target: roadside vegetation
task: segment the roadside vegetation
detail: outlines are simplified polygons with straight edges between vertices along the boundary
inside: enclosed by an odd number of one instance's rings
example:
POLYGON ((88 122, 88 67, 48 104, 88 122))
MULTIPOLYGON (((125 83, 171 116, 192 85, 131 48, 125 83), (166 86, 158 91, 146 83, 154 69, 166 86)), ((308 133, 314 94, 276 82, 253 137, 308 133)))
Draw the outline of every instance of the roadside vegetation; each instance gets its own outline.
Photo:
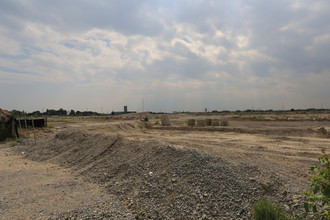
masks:
POLYGON ((268 199, 264 197, 255 202, 253 207, 252 214, 255 220, 265 220, 308 219, 321 219, 330 220, 330 205, 329 207, 330 199, 330 165, 329 160, 330 154, 326 154, 324 149, 322 152, 323 154, 319 159, 320 167, 314 166, 311 167, 309 172, 314 175, 311 181, 310 189, 306 190, 303 194, 307 199, 309 201, 304 203, 305 215, 301 216, 295 216, 289 213, 287 213, 281 208, 279 204, 268 199))
POLYGON ((13 147, 17 145, 21 142, 22 142, 23 139, 8 139, 6 142, 7 145, 11 147, 13 147))
POLYGON ((280 206, 278 203, 273 202, 268 199, 263 197, 256 202, 254 204, 252 214, 255 220, 282 220, 289 219, 288 216, 280 206))
POLYGON ((316 166, 312 166, 310 169, 310 173, 314 174, 311 185, 310 184, 310 189, 305 191, 304 194, 307 198, 308 202, 304 204, 305 209, 307 214, 311 212, 317 216, 317 217, 326 219, 330 219, 330 208, 329 204, 330 200, 330 169, 329 158, 330 154, 326 154, 324 149, 323 154, 320 158, 319 156, 319 161, 321 165, 319 168, 316 166))

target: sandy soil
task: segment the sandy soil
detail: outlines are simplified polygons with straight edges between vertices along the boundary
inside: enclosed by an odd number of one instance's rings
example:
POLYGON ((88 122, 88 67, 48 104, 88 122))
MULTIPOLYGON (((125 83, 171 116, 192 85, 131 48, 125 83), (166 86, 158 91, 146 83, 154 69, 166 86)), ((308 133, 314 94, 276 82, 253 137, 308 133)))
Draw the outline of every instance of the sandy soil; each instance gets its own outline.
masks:
POLYGON ((12 150, 5 145, 0 145, 0 219, 42 219, 46 218, 57 213, 69 212, 73 210, 80 210, 89 207, 96 207, 102 204, 106 203, 109 209, 116 209, 120 208, 121 204, 116 197, 104 192, 104 190, 97 185, 83 181, 81 177, 75 176, 69 170, 54 164, 35 162, 24 158, 24 152, 20 155, 14 154, 12 150))

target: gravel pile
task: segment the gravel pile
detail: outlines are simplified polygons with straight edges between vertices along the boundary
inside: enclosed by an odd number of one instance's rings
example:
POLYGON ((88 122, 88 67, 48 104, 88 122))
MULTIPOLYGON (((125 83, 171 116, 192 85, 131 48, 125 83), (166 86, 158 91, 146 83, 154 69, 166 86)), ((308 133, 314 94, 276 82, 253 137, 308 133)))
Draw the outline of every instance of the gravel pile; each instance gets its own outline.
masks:
MULTIPOLYGON (((44 139, 35 146, 21 147, 20 151, 24 151, 27 157, 34 160, 54 162, 70 168, 78 175, 83 175, 86 180, 97 183, 110 193, 118 197, 128 211, 132 213, 136 219, 250 219, 252 203, 262 196, 267 196, 277 201, 288 203, 291 196, 289 192, 283 192, 283 181, 274 173, 262 173, 257 167, 242 163, 243 164, 234 165, 221 158, 203 154, 189 149, 180 149, 169 144, 156 141, 129 141, 118 135, 91 134, 80 130, 66 130, 44 139)), ((50 218, 57 219, 65 218, 102 219, 110 218, 114 210, 106 210, 104 204, 99 207, 89 207, 85 209, 78 215, 78 210, 67 213, 56 213, 50 218), (92 213, 96 210, 95 217, 92 213)), ((130 218, 129 214, 121 218, 130 218)))

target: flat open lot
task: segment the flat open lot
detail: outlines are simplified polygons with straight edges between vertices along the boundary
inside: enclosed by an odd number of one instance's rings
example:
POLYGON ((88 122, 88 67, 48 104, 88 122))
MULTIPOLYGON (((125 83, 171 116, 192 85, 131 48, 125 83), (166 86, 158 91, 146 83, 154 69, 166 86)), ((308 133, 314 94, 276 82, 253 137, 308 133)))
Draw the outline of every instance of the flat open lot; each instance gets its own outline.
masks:
POLYGON ((131 140, 148 140, 153 139, 164 142, 170 143, 178 147, 187 148, 191 148, 207 154, 220 156, 233 163, 247 162, 257 166, 261 169, 272 170, 281 175, 285 176, 301 185, 309 182, 308 170, 310 166, 317 163, 317 159, 322 154, 322 150, 330 151, 330 114, 303 114, 297 115, 293 114, 275 115, 270 114, 260 115, 219 115, 215 114, 211 115, 193 115, 177 114, 171 115, 171 126, 161 126, 160 119, 162 115, 139 114, 132 114, 134 115, 116 116, 113 119, 106 119, 88 118, 82 119, 72 118, 73 123, 67 122, 49 122, 57 128, 67 127, 82 128, 92 132, 109 134, 116 133, 120 134, 131 140), (229 126, 223 126, 187 127, 187 119, 208 119, 206 118, 224 120, 229 120, 229 126), (140 122, 140 119, 148 115, 150 121, 147 123, 140 122))
MULTIPOLYGON (((149 207, 154 198, 163 193, 167 195, 162 188, 157 191, 148 178, 141 180, 133 173, 146 171, 146 175, 150 177, 160 175, 156 187, 168 179, 162 176, 184 163, 191 164, 185 155, 190 155, 189 150, 175 160, 174 168, 170 170, 163 166, 158 167, 157 163, 163 164, 175 157, 176 154, 165 153, 148 155, 153 149, 171 145, 179 149, 192 149, 204 155, 212 156, 203 172, 208 173, 207 168, 216 169, 221 166, 232 167, 233 173, 239 184, 247 184, 247 190, 256 192, 255 196, 265 195, 273 198, 292 210, 299 208, 296 204, 303 190, 307 189, 310 182, 309 167, 316 163, 323 150, 330 152, 330 114, 324 114, 196 114, 171 114, 171 126, 161 126, 161 115, 144 113, 127 115, 100 117, 60 117, 48 119, 48 128, 37 130, 38 139, 60 131, 61 135, 37 140, 38 144, 34 146, 31 140, 14 150, 3 145, 1 149, 1 165, 2 191, 10 193, 10 189, 16 189, 27 193, 21 193, 19 199, 14 199, 16 194, 8 195, 1 199, 2 204, 9 199, 14 209, 0 207, 0 217, 41 216, 49 216, 52 212, 56 219, 56 213, 61 213, 66 204, 58 200, 66 195, 76 201, 67 212, 72 217, 72 209, 78 209, 82 205, 96 207, 95 202, 104 188, 108 190, 109 196, 102 199, 107 201, 112 198, 116 205, 110 213, 122 213, 123 206, 132 211, 119 216, 132 219, 132 215, 154 218, 164 217, 167 209, 149 207), (26 191, 19 187, 19 182, 35 182, 33 175, 25 175, 24 172, 42 175, 38 179, 41 187, 46 187, 49 193, 35 198, 31 198, 33 187, 26 191), (187 125, 187 119, 216 119, 229 121, 229 126, 218 126, 192 127, 187 125), (46 203, 48 208, 37 210, 44 196, 55 198, 46 203), (154 197, 146 196, 142 197, 141 192, 148 192, 152 194, 154 189, 154 197), (91 192, 89 197, 81 196, 79 192, 91 192), (49 170, 54 170, 52 178, 48 180, 49 170), (143 117, 149 117, 149 122, 140 122, 143 117), (13 152, 19 153, 24 151, 26 155, 15 156, 13 152), (60 186, 61 193, 57 192, 52 186, 60 186), (111 151, 113 145, 119 148, 111 151), (117 150, 123 147, 131 150, 117 150), (111 157, 120 158, 117 162, 111 157), (122 163, 126 157, 131 159, 122 163), (136 152, 132 146, 138 146, 136 152), (105 166, 105 160, 111 164, 105 166), (31 211, 25 213, 25 207, 31 211), (13 173, 24 173, 18 176, 13 173), (35 161, 27 162, 27 158, 35 161), (54 193, 58 196, 54 197, 50 193, 54 193), (76 131, 88 132, 82 134, 76 131), (61 183, 71 183, 61 186, 61 183), (22 207, 17 204, 27 204, 22 207), (97 185, 103 185, 102 189, 97 185), (113 170, 117 171, 110 175, 113 170)), ((211 206, 205 206, 204 209, 196 208, 191 217, 202 216, 225 219, 235 216, 239 219, 251 218, 249 210, 255 198, 249 198, 241 202, 247 206, 240 211, 234 210, 214 199, 211 206), (211 210, 215 203, 230 210, 222 215, 211 210)), ((174 209, 169 204, 179 198, 176 191, 172 189, 173 183, 178 189, 184 186, 178 185, 177 178, 181 178, 182 182, 187 181, 186 185, 191 184, 184 173, 183 167, 178 174, 172 176, 170 185, 166 184, 168 196, 158 201, 168 201, 162 205, 174 209)), ((204 195, 211 194, 214 186, 207 190, 207 185, 213 183, 201 184, 196 192, 205 189, 204 195)), ((178 192, 189 191, 188 198, 195 195, 194 186, 178 192)), ((251 196, 248 192, 241 191, 239 195, 243 198, 251 196)), ((241 190, 234 188, 231 193, 236 193, 241 190)), ((185 212, 184 208, 178 208, 178 212, 185 212)), ((100 218, 106 216, 101 211, 100 218)), ((196 164, 193 169, 200 169, 196 164)), ((203 155, 199 161, 204 161, 203 155)))

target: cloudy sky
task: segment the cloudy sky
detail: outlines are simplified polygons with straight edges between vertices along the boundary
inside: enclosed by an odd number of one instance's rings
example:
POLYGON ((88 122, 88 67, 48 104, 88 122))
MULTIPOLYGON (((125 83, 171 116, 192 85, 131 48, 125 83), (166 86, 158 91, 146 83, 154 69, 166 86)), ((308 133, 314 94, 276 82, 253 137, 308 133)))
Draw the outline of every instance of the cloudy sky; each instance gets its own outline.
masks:
POLYGON ((83 111, 90 110, 104 113, 121 110, 125 104, 131 110, 142 111, 142 97, 144 101, 144 110, 157 111, 203 111, 205 107, 210 110, 281 109, 320 107, 330 108, 330 2, 326 0, 229 0, 68 0, 0 0, 0 107, 10 110, 15 109, 28 111, 65 108, 83 111))

